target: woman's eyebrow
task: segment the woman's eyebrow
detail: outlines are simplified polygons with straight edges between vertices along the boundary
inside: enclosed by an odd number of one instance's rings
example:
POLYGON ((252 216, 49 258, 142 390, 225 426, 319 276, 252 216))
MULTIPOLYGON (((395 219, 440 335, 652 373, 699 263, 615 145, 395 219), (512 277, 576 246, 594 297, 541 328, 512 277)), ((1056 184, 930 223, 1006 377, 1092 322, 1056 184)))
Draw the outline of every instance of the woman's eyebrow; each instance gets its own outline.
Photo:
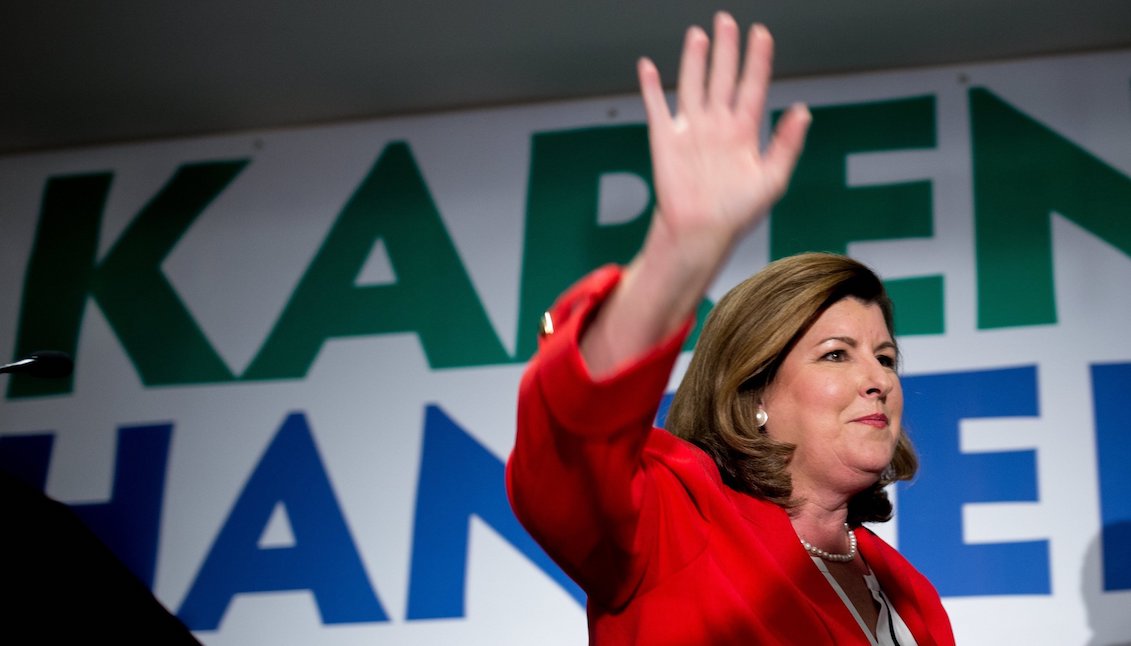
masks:
MULTIPOLYGON (((828 342, 833 341, 840 342, 854 349, 858 347, 859 343, 855 338, 847 336, 832 336, 821 340, 815 345, 819 346, 828 342)), ((885 341, 877 346, 875 350, 881 350, 892 349, 898 353, 898 345, 893 341, 885 341)))

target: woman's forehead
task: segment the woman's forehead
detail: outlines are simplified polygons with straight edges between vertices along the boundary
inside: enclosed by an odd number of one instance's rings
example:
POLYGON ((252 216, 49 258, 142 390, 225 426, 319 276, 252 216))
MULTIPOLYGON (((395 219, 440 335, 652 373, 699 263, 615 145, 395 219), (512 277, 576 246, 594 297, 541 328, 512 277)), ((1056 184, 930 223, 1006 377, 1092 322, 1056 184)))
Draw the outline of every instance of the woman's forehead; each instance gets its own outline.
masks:
POLYGON ((806 341, 819 342, 827 339, 851 340, 859 343, 877 344, 894 342, 888 329, 883 311, 879 304, 852 297, 847 297, 834 303, 820 314, 801 338, 806 341))

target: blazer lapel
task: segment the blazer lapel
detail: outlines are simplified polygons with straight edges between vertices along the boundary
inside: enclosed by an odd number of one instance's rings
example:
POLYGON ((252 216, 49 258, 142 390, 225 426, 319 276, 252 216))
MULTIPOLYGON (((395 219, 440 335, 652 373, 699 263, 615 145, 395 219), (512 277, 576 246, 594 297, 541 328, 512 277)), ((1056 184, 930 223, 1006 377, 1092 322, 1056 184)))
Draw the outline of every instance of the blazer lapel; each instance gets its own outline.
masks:
POLYGON ((743 496, 748 503, 766 507, 759 515, 765 530, 759 534, 768 551, 794 584, 811 603, 814 609, 836 640, 836 644, 868 643, 867 639, 855 618, 801 544, 785 510, 770 503, 743 496))
POLYGON ((918 646, 934 646, 936 642, 925 621, 916 589, 912 583, 913 578, 909 565, 897 552, 869 530, 859 527, 855 531, 858 542, 858 549, 872 570, 885 594, 915 637, 918 646))

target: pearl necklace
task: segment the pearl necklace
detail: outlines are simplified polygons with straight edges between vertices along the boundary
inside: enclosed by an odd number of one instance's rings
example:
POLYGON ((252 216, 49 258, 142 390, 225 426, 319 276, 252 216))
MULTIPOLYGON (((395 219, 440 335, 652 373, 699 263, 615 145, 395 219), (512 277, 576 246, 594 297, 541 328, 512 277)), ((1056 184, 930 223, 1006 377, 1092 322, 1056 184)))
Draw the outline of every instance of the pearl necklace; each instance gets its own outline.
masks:
POLYGON ((799 537, 800 541, 807 552, 824 560, 836 562, 845 562, 852 561, 855 557, 857 553, 857 540, 854 533, 850 529, 846 522, 844 526, 849 539, 850 545, 849 552, 842 554, 836 554, 828 552, 812 545, 803 538, 799 537))

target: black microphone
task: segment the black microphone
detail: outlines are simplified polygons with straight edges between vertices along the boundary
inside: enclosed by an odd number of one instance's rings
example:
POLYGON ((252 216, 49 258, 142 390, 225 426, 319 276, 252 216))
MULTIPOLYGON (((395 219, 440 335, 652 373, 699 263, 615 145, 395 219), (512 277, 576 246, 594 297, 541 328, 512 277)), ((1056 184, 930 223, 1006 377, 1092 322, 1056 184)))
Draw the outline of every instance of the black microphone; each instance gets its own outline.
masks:
POLYGON ((0 373, 26 374, 37 378, 61 378, 69 376, 73 370, 73 361, 67 353, 59 351, 38 351, 32 353, 26 358, 0 366, 0 373))

